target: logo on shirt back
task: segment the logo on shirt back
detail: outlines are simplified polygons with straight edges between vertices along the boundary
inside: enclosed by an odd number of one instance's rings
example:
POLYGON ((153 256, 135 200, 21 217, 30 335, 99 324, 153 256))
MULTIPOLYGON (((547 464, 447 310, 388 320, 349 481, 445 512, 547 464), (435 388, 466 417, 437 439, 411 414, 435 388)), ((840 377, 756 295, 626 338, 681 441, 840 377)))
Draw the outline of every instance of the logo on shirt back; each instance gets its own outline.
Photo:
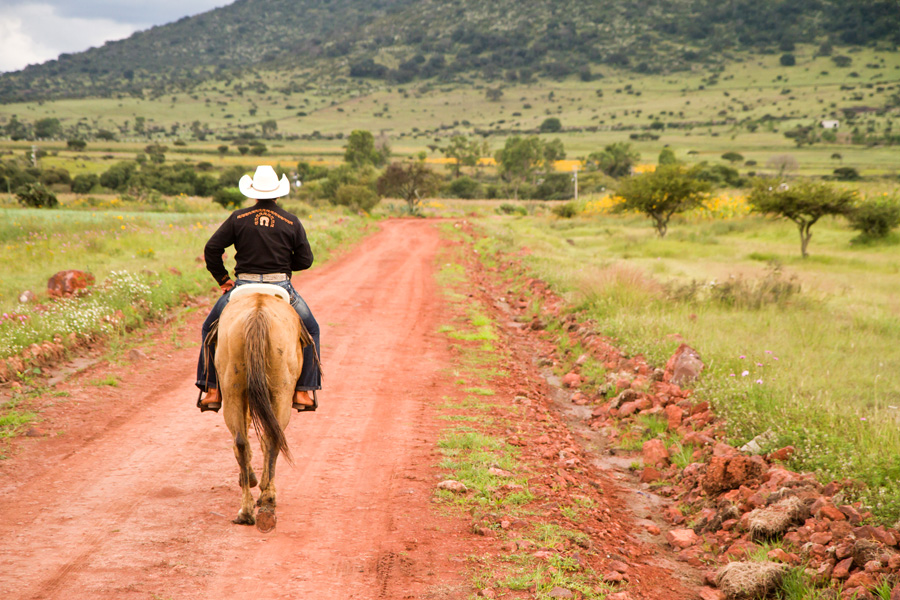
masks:
POLYGON ((237 217, 239 219, 252 215, 254 216, 254 225, 262 227, 274 227, 276 218, 281 220, 290 225, 294 225, 291 221, 274 212, 267 209, 258 209, 251 211, 237 217))

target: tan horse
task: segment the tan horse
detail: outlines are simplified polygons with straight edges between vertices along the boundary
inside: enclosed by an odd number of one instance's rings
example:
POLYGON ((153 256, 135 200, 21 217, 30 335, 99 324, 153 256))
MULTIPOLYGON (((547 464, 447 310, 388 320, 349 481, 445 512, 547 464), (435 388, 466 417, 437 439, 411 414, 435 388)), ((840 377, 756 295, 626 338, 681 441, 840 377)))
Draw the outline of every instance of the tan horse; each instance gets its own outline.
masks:
MULTIPOLYGON (((226 424, 232 436, 235 455, 240 468, 239 480, 242 492, 241 510, 233 523, 251 525, 255 523, 261 532, 269 532, 275 527, 276 489, 273 481, 278 454, 283 453, 288 461, 292 461, 284 431, 289 422, 294 389, 302 367, 302 346, 311 342, 306 334, 301 343, 301 332, 306 333, 297 314, 286 299, 267 293, 250 293, 250 285, 237 287, 218 321, 218 340, 215 359, 226 424), (258 504, 260 513, 255 517, 251 488, 257 485, 257 479, 251 465, 252 453, 247 432, 251 423, 256 431, 264 457, 258 504), (243 287, 249 288, 237 295, 243 287)), ((272 291, 284 292, 276 286, 260 284, 272 291)))

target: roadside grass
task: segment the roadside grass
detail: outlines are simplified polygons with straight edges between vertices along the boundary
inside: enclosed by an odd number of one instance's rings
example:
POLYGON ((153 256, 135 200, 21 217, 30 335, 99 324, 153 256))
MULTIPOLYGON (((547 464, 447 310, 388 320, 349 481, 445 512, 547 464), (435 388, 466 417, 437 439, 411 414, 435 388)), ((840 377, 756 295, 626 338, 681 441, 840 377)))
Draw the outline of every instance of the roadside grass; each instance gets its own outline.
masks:
POLYGON ((534 217, 487 219, 480 222, 491 244, 483 251, 518 255, 526 247, 525 267, 546 281, 568 301, 568 310, 596 323, 599 332, 613 338, 627 354, 643 353, 653 365, 661 366, 682 341, 699 351, 707 367, 695 392, 726 418, 731 439, 737 446, 769 429, 777 434, 771 446, 795 445, 791 468, 816 472, 822 480, 850 477, 868 484, 858 495, 882 521, 892 523, 900 517, 900 356, 895 347, 899 337, 900 257, 892 246, 858 248, 849 244, 854 234, 839 223, 827 220, 815 225, 811 260, 800 259, 796 229, 791 224, 754 217, 699 223, 674 222, 669 238, 659 240, 644 220, 633 216, 562 219, 534 217))
MULTIPOLYGON (((24 426, 29 424, 37 419, 37 415, 31 411, 23 410, 19 410, 19 405, 24 398, 19 394, 5 404, 2 411, 0 411, 0 440, 15 437, 24 426)), ((1 459, 6 457, 0 454, 1 459)))
MULTIPOLYGON (((506 372, 497 368, 498 350, 479 343, 487 332, 495 339, 496 327, 489 313, 464 292, 467 283, 463 266, 450 249, 437 275, 445 297, 459 317, 441 329, 465 368, 453 372, 459 396, 444 397, 437 418, 449 422, 438 442, 438 449, 442 457, 438 467, 450 478, 462 483, 470 490, 465 495, 436 489, 433 500, 440 506, 467 512, 476 533, 500 537, 518 550, 497 556, 469 556, 472 582, 477 589, 500 588, 514 592, 528 590, 533 598, 549 599, 555 588, 564 588, 586 599, 601 600, 612 590, 591 567, 577 556, 592 556, 590 536, 576 529, 578 523, 585 521, 594 504, 589 497, 573 494, 557 507, 562 523, 537 521, 536 514, 546 512, 546 507, 535 507, 536 498, 529 486, 530 468, 519 459, 519 449, 498 436, 495 432, 513 427, 511 420, 520 413, 519 405, 508 405, 498 398, 494 382, 506 372), (527 525, 510 535, 502 524, 499 515, 508 520, 527 519, 527 525), (522 549, 527 547, 547 551, 544 557, 522 549)), ((457 239, 465 235, 447 226, 444 234, 457 239)))
MULTIPOLYGON (((190 297, 207 294, 216 287, 203 262, 202 249, 208 238, 227 217, 227 211, 193 214, 125 212, 116 209, 96 212, 67 210, 4 209, 0 221, 0 262, 11 267, 0 282, 0 358, 13 356, 32 344, 56 339, 64 341, 67 336, 118 335, 160 316, 190 297), (91 272, 97 282, 92 292, 84 297, 54 300, 45 291, 48 279, 56 272, 71 269, 91 272), (37 296, 32 304, 19 304, 18 295, 29 289, 37 296)), ((346 246, 363 235, 367 227, 367 220, 339 211, 320 211, 313 217, 303 219, 318 261, 325 261, 333 251, 346 246)), ((233 268, 233 258, 225 266, 233 268)))

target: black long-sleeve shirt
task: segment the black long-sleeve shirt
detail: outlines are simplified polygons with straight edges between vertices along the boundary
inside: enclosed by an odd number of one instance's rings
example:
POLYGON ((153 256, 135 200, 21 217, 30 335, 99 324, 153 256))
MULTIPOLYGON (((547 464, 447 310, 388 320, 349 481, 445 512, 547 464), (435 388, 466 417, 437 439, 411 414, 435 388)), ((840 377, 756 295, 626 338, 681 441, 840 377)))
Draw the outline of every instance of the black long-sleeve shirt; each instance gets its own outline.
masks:
POLYGON ((225 248, 235 245, 236 273, 254 273, 258 274, 283 273, 290 277, 293 271, 307 270, 313 263, 313 255, 304 228, 297 217, 281 208, 273 199, 257 200, 255 206, 234 211, 212 236, 204 248, 206 267, 220 285, 228 281, 229 275, 222 258, 225 248))

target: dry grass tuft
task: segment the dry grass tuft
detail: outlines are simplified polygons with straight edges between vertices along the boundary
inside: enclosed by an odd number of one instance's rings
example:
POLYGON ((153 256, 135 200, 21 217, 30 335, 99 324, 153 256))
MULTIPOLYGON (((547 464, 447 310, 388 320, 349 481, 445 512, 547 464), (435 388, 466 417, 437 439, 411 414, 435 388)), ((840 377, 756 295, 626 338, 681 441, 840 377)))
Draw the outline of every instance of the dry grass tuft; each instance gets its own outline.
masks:
POLYGON ((788 567, 780 563, 768 562, 732 562, 719 569, 716 575, 716 585, 726 596, 730 600, 764 597, 779 586, 788 567))
POLYGON ((792 524, 803 520, 808 514, 808 508, 803 501, 795 496, 789 496, 769 507, 752 511, 749 516, 748 525, 751 535, 755 540, 776 538, 784 534, 792 524))

